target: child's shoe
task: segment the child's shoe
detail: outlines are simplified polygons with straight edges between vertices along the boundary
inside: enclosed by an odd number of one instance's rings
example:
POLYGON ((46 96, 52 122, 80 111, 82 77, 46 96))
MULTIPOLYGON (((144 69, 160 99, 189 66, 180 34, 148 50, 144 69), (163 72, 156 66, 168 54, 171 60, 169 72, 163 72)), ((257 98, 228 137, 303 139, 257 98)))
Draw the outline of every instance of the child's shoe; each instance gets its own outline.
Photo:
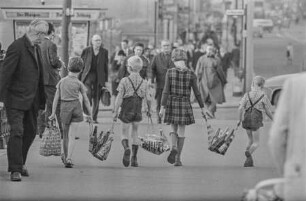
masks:
POLYGON ((253 159, 251 154, 248 150, 246 151, 245 152, 245 156, 247 157, 245 163, 244 162, 244 167, 253 167, 254 165, 253 159))
POLYGON ((178 151, 176 147, 173 147, 167 159, 167 160, 170 164, 174 164, 175 163, 175 159, 178 152, 178 151))
POLYGON ((73 164, 71 159, 67 159, 65 165, 66 168, 73 168, 73 164))

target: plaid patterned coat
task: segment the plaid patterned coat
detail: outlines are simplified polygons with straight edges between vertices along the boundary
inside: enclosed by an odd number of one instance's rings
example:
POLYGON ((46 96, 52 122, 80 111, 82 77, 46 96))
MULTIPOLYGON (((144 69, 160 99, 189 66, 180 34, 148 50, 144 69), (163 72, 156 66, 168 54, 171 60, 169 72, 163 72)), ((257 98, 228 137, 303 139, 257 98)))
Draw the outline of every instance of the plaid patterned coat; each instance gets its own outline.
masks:
POLYGON ((195 123, 192 109, 190 101, 191 89, 192 87, 197 100, 201 108, 205 107, 204 106, 200 93, 197 86, 197 81, 196 76, 192 70, 186 69, 182 70, 177 68, 172 68, 167 71, 164 90, 163 89, 162 102, 162 106, 165 106, 165 115, 164 122, 170 124, 185 125, 189 125, 195 123))

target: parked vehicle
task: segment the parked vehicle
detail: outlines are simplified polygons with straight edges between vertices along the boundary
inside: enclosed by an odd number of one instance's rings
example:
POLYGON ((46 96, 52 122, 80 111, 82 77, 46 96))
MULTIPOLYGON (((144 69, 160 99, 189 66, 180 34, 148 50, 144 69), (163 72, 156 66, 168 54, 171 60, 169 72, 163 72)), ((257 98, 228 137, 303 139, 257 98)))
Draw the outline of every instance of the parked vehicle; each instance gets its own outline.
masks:
POLYGON ((276 76, 272 77, 267 79, 265 83, 265 88, 266 93, 270 99, 272 105, 277 106, 277 101, 278 103, 279 98, 284 82, 289 78, 300 75, 300 73, 297 73, 293 74, 288 74, 276 76))

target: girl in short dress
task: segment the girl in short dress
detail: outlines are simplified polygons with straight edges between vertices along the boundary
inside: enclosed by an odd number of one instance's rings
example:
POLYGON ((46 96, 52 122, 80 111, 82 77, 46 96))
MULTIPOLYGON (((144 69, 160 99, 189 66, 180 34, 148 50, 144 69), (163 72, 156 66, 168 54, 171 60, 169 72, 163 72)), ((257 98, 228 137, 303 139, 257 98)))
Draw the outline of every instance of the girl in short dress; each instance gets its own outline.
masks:
POLYGON ((167 161, 175 166, 182 166, 181 157, 182 150, 184 145, 185 133, 185 126, 195 123, 193 112, 190 101, 191 87, 193 90, 196 98, 200 106, 201 110, 203 116, 208 113, 207 109, 204 114, 204 104, 198 89, 197 84, 197 80, 196 76, 193 71, 186 66, 187 56, 186 51, 179 49, 174 49, 171 56, 176 67, 168 70, 166 75, 165 84, 162 97, 162 106, 160 111, 160 115, 161 119, 164 115, 164 123, 170 124, 172 132, 170 133, 172 142, 172 149, 167 159, 167 161))

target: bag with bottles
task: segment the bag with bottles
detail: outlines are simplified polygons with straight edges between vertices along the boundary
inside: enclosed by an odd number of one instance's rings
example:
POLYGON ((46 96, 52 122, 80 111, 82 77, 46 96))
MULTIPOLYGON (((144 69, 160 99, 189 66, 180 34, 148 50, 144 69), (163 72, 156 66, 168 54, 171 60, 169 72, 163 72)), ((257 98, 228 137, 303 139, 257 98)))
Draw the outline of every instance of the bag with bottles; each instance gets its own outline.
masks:
POLYGON ((159 155, 165 152, 170 150, 169 142, 168 141, 166 136, 161 128, 159 130, 159 134, 155 134, 154 130, 153 122, 150 116, 149 118, 151 122, 148 127, 152 126, 151 127, 152 129, 144 136, 140 136, 138 137, 140 141, 140 147, 141 147, 147 151, 148 151, 154 154, 159 155))
POLYGON ((91 125, 91 131, 89 145, 89 152, 96 158, 102 161, 106 160, 109 154, 112 145, 114 132, 113 133, 114 125, 114 121, 111 128, 111 129, 106 132, 102 131, 100 133, 98 137, 97 132, 97 127, 96 125, 93 129, 91 125))
POLYGON ((208 137, 208 149, 213 152, 223 155, 225 155, 235 136, 235 132, 236 132, 240 124, 238 123, 235 129, 231 129, 227 128, 225 130, 221 130, 219 127, 215 133, 214 129, 211 126, 207 120, 208 119, 204 116, 205 121, 206 121, 208 137))

